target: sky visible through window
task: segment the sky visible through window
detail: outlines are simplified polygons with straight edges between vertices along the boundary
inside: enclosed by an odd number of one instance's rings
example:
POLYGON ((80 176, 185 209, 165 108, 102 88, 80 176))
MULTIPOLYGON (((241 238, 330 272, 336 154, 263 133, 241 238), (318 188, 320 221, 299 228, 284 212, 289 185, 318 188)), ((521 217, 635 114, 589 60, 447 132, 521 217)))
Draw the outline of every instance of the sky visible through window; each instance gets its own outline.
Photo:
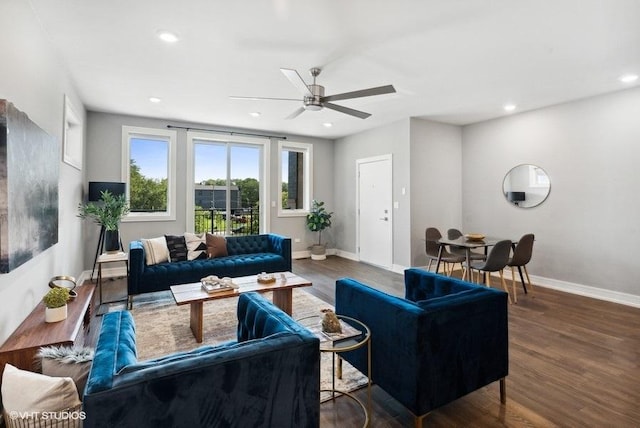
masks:
MULTIPOLYGON (((160 145, 158 140, 131 138, 131 157, 140 168, 141 174, 149 178, 162 179, 167 177, 167 157, 168 143, 160 145)), ((210 179, 226 179, 226 154, 227 146, 223 144, 213 144, 195 143, 194 149, 195 160, 194 164, 195 176, 195 184, 210 179)), ((231 178, 252 178, 259 179, 260 151, 257 147, 237 146, 231 145, 231 178)))

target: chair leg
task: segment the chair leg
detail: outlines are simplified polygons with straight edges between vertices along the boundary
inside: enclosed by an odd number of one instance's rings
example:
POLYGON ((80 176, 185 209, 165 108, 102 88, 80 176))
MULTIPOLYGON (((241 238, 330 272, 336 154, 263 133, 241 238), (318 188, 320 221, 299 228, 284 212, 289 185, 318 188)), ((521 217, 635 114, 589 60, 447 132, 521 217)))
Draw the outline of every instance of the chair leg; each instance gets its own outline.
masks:
POLYGON ((506 380, 504 377, 500 379, 500 400, 502 404, 506 404, 506 380))
POLYGON ((517 295, 515 281, 515 267, 513 266, 511 266, 512 280, 512 290, 514 302, 517 303, 517 295))
POLYGON ((433 261, 433 259, 429 259, 428 266, 427 265, 427 270, 429 271, 431 270, 431 266, 433 261))
POLYGON ((430 413, 426 413, 426 414, 418 416, 415 416, 414 414, 414 428, 422 428, 423 426, 423 422, 424 418, 430 413))
POLYGON ((533 285, 530 280, 529 275, 525 264, 523 267, 527 281, 528 285, 531 290, 532 294, 533 294, 534 289, 533 285))
POLYGON ((483 279, 484 281, 486 286, 490 288, 491 286, 491 279, 490 281, 491 276, 489 272, 483 272, 483 279))
POLYGON ((504 279, 503 270, 501 270, 499 271, 501 283, 503 287, 503 288, 508 295, 508 299, 510 304, 512 304, 512 300, 508 288, 504 279))

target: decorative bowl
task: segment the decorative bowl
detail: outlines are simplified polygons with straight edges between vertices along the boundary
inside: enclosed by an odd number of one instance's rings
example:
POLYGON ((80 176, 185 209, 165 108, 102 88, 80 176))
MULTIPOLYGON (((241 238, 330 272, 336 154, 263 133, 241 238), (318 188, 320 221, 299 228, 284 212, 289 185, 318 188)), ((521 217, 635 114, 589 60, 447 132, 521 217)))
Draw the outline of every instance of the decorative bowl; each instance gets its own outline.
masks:
POLYGON ((486 235, 482 234, 475 233, 465 234, 465 238, 472 241, 480 241, 484 239, 486 235))

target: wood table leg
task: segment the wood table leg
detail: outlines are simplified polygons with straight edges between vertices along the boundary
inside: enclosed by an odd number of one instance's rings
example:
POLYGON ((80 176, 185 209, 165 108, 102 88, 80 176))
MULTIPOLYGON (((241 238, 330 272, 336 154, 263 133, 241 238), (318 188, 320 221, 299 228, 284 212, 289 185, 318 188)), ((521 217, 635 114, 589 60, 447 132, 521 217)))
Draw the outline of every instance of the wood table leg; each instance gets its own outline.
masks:
POLYGON ((290 287, 289 289, 277 290, 273 290, 273 303, 282 310, 289 315, 292 315, 292 290, 290 287))
POLYGON ((191 303, 190 307, 190 326, 195 338, 198 343, 203 343, 203 301, 191 303))

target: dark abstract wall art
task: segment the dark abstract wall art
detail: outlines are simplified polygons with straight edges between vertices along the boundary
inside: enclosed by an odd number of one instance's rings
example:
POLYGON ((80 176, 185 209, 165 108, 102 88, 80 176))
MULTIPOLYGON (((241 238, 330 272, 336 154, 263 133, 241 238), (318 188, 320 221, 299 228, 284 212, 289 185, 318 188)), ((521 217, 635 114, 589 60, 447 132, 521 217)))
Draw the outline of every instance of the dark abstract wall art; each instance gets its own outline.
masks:
POLYGON ((8 273, 58 242, 58 203, 59 149, 57 141, 40 128, 10 102, 0 99, 0 273, 8 273))

